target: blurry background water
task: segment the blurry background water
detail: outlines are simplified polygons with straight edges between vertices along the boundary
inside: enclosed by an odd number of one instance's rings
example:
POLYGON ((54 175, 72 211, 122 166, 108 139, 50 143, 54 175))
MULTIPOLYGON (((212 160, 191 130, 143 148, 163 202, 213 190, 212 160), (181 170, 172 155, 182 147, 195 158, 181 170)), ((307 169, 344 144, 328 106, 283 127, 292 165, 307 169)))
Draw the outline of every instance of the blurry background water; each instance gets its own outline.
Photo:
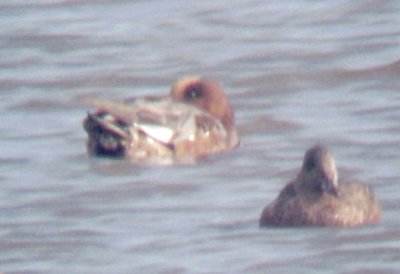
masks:
POLYGON ((96 1, 70 0, 2 0, 0 4, 0 208, 0 270, 6 273, 266 273, 313 272, 336 273, 398 273, 400 269, 400 198, 399 194, 400 164, 400 1, 389 0, 351 1, 284 0, 280 1, 208 1, 159 0, 145 1, 110 0, 96 1), (242 146, 232 153, 211 157, 195 166, 155 167, 133 166, 127 162, 88 158, 85 151, 85 136, 81 122, 88 108, 79 104, 82 95, 117 99, 148 94, 167 94, 171 83, 180 76, 198 74, 220 81, 230 98, 242 138, 242 146), (306 148, 317 142, 323 142, 330 146, 336 158, 341 176, 363 180, 372 185, 383 207, 383 220, 381 224, 353 229, 323 228, 258 229, 258 218, 263 207, 274 199, 285 183, 296 175, 306 148))

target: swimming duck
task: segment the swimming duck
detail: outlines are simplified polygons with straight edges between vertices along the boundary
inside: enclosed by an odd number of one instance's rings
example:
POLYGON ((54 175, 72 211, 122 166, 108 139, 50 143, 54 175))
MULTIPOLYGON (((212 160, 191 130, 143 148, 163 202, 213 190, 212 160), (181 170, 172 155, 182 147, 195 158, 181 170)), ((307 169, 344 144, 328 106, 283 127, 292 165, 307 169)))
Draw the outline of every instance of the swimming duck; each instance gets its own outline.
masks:
POLYGON ((152 161, 164 163, 190 161, 209 154, 227 151, 239 145, 239 138, 235 127, 234 116, 226 95, 221 87, 214 81, 198 77, 188 77, 176 81, 172 86, 169 96, 163 97, 147 97, 134 99, 129 101, 121 102, 91 99, 86 102, 98 110, 94 113, 88 113, 82 124, 88 135, 87 147, 89 154, 97 156, 105 156, 119 158, 128 158, 135 161, 152 161))
POLYGON ((326 146, 320 145, 316 145, 307 150, 304 157, 302 167, 296 179, 286 185, 275 200, 263 210, 259 223, 261 227, 270 226, 329 226, 350 227, 379 222, 381 218, 380 208, 371 188, 364 184, 355 181, 343 182, 338 179, 338 174, 333 156, 326 146))

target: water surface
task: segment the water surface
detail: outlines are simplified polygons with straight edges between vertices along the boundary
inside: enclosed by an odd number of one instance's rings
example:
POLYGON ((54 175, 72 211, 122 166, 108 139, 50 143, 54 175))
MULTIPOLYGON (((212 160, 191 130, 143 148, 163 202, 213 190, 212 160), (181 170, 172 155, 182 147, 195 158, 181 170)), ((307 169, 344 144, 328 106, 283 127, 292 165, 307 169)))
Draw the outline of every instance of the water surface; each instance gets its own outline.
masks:
POLYGON ((394 1, 196 1, 120 1, 3 0, 0 5, 0 148, 0 269, 6 273, 329 273, 397 273, 400 268, 400 228, 399 168, 400 142, 400 55, 400 2, 394 1), (195 74, 219 80, 231 99, 242 140, 242 146, 232 153, 211 157, 194 166, 157 167, 133 166, 127 162, 88 158, 85 149, 85 134, 80 123, 88 109, 80 103, 80 98, 87 96, 118 99, 134 96, 168 93, 170 84, 179 77, 195 74), (285 183, 297 174, 305 149, 317 142, 323 142, 332 148, 342 178, 357 178, 371 185, 382 205, 383 219, 381 224, 353 229, 324 228, 258 229, 258 218, 263 207, 274 199, 285 183))

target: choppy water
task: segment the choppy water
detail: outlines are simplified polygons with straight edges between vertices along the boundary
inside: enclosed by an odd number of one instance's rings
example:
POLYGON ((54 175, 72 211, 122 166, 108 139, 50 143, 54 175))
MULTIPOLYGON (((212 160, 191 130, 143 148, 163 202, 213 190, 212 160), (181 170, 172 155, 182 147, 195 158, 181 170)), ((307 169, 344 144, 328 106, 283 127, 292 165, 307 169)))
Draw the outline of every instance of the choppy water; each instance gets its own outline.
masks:
POLYGON ((398 273, 400 269, 400 159, 400 1, 259 1, 163 1, 3 0, 0 4, 0 198, 0 270, 6 273, 292 273, 398 273), (85 150, 85 134, 80 123, 87 109, 78 102, 82 96, 117 98, 147 94, 165 94, 174 79, 189 74, 200 74, 220 81, 232 100, 243 145, 233 153, 212 157, 196 166, 154 167, 133 166, 126 162, 87 158, 85 150), (305 149, 316 142, 323 142, 331 147, 343 177, 360 179, 372 185, 383 208, 382 224, 353 229, 323 228, 259 229, 257 224, 262 208, 274 198, 285 183, 296 175, 305 149))

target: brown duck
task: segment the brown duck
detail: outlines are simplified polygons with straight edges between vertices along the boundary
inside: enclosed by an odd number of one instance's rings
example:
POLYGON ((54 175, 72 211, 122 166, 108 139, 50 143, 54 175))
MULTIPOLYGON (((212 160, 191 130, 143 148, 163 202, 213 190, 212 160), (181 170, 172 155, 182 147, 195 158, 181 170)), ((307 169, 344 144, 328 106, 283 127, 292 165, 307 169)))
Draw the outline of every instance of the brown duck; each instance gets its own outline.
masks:
POLYGON ((161 97, 145 97, 123 102, 90 99, 86 102, 98 110, 94 113, 89 113, 82 123, 88 134, 87 146, 89 154, 97 156, 105 156, 121 158, 128 158, 134 161, 145 162, 167 163, 191 161, 199 157, 215 153, 227 151, 239 145, 239 140, 234 121, 234 115, 224 91, 216 82, 198 77, 187 77, 179 80, 173 84, 169 96, 161 97))
POLYGON ((271 204, 264 208, 259 223, 261 227, 272 226, 329 226, 350 227, 379 222, 381 218, 380 208, 371 188, 361 183, 353 181, 345 182, 338 180, 338 174, 334 159, 328 148, 322 145, 317 145, 310 148, 305 154, 302 167, 300 172, 295 180, 287 184, 276 199, 271 204))

